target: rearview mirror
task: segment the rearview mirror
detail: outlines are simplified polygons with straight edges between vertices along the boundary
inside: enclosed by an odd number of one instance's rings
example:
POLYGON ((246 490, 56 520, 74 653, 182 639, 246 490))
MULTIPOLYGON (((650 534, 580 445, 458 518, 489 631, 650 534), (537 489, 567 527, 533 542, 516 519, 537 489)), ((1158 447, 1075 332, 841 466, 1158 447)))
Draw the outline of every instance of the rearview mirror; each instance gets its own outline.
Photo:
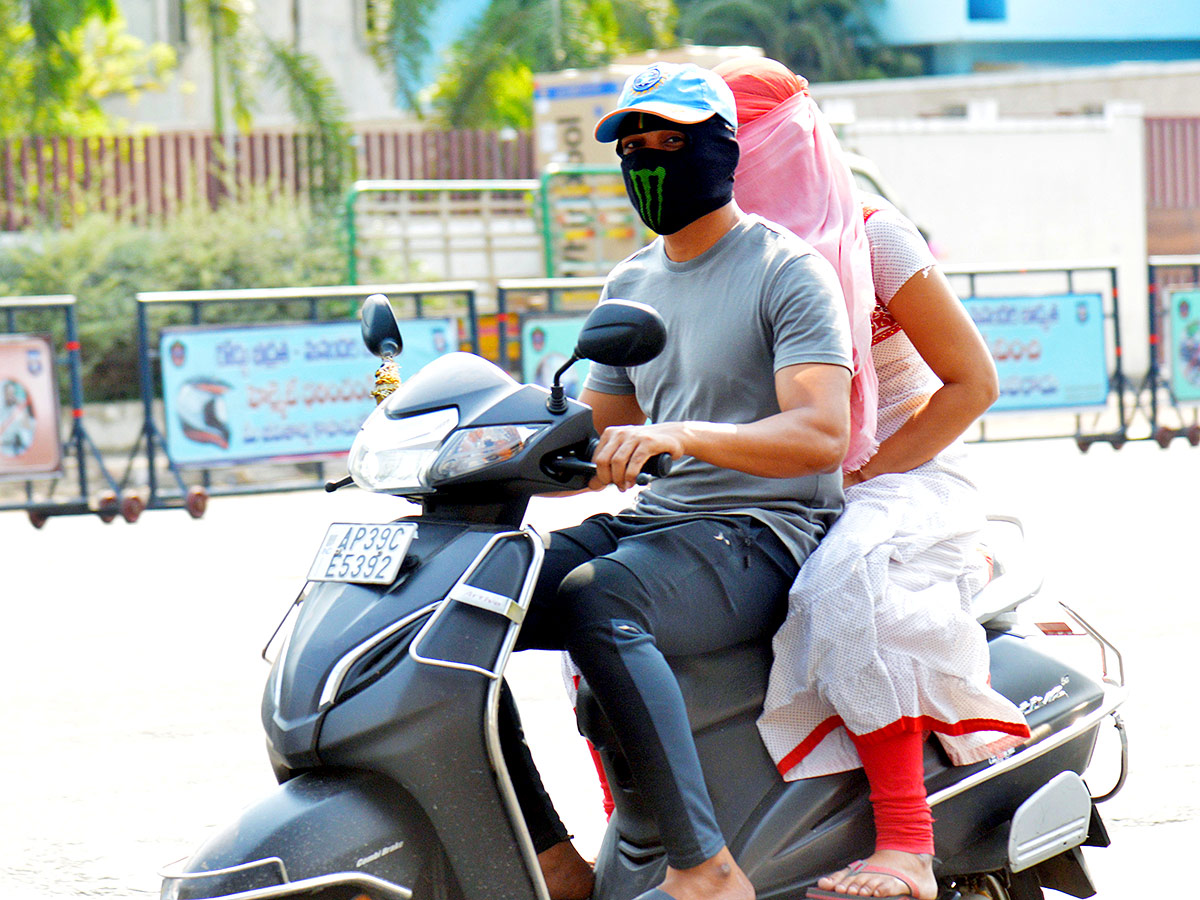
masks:
POLYGON ((588 316, 580 332, 572 357, 555 373, 547 402, 547 410, 555 414, 563 414, 568 407, 561 381, 563 375, 577 360, 586 359, 606 365, 622 367, 641 365, 652 360, 660 354, 666 343, 666 326, 660 314, 650 306, 633 301, 614 299, 598 305, 588 316))
POLYGON ((645 304, 623 300, 610 300, 597 306, 588 317, 578 337, 575 353, 577 357, 612 366, 634 366, 641 365, 657 357, 664 347, 666 340, 666 329, 664 321, 658 312, 645 304))
POLYGON ((385 359, 396 356, 401 352, 403 344, 399 327, 394 313, 386 296, 377 293, 367 297, 362 306, 360 314, 363 341, 370 352, 385 359))

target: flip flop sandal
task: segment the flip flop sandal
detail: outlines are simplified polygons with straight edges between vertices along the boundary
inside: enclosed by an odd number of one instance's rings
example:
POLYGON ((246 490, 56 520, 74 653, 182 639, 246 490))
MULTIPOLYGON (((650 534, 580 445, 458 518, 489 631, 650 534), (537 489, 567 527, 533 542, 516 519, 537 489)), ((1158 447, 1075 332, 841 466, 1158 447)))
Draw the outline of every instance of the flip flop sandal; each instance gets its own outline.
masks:
MULTIPOLYGON (((850 864, 847 868, 849 875, 864 874, 878 874, 892 877, 904 884, 908 888, 908 893, 880 896, 866 897, 866 900, 901 900, 915 898, 918 890, 915 884, 904 874, 897 870, 881 866, 868 865, 864 860, 859 860, 850 864)), ((858 900, 865 896, 860 894, 854 895, 811 887, 807 889, 806 896, 810 900, 858 900)))

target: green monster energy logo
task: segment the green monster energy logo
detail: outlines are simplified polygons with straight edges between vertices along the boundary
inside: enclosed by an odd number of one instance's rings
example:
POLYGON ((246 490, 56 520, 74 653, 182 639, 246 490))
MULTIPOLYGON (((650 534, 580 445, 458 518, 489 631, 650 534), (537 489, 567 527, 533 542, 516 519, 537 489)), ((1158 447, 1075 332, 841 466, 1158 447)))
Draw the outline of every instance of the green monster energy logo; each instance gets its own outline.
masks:
POLYGON ((640 216, 651 229, 657 231, 663 214, 663 189, 666 173, 665 167, 661 166, 653 169, 631 169, 629 173, 631 189, 634 194, 640 216))

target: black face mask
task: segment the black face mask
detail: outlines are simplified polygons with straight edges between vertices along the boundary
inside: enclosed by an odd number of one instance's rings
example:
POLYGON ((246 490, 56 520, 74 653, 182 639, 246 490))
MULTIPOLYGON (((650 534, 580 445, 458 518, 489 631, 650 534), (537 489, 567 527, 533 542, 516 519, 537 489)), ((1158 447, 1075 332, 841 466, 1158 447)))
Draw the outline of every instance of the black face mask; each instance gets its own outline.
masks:
POLYGON ((705 215, 728 203, 733 197, 733 177, 739 158, 739 149, 732 131, 718 116, 695 125, 664 124, 686 135, 686 144, 678 150, 636 149, 621 158, 622 173, 628 195, 639 215, 648 228, 661 235, 673 234, 705 215))

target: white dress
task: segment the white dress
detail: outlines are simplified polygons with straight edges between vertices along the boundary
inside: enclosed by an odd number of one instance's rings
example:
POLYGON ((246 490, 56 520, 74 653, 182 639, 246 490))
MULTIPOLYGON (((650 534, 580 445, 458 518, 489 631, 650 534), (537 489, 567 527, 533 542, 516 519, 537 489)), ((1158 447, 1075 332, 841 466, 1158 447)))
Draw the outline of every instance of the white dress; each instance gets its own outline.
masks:
MULTIPOLYGON (((970 598, 990 578, 990 564, 978 541, 985 519, 976 488, 964 470, 963 447, 957 442, 927 463, 906 473, 882 475, 847 489, 845 511, 801 569, 790 592, 788 617, 774 639, 774 660, 759 730, 782 775, 789 780, 848 770, 862 765, 846 729, 861 737, 885 739, 905 731, 935 731, 955 765, 981 761, 1020 743, 1029 733, 1017 707, 989 687, 989 657, 984 631, 970 614, 970 598)), ((873 356, 879 382, 878 438, 882 443, 941 385, 885 307, 912 275, 936 264, 926 243, 909 221, 884 201, 871 197, 867 225, 878 305, 873 320, 873 356)))

